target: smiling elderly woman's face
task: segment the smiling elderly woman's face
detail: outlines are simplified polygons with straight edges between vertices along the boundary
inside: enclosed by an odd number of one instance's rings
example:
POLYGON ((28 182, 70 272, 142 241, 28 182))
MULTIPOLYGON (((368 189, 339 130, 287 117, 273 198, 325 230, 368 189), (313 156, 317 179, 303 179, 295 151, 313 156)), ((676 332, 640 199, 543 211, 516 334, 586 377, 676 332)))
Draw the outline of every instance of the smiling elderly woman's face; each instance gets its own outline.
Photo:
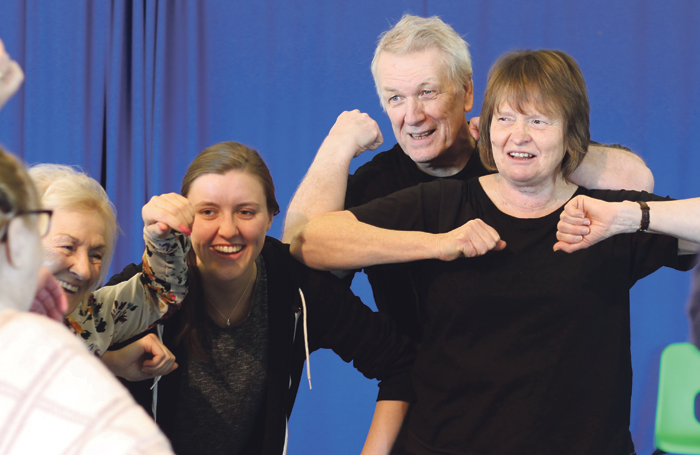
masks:
POLYGON ((64 290, 69 302, 69 313, 73 311, 91 289, 98 279, 101 271, 103 258, 106 252, 106 224, 104 220, 98 213, 77 210, 63 209, 54 210, 49 233, 42 240, 44 255, 43 265, 52 272, 64 290))
POLYGON ((565 156, 563 120, 557 114, 546 114, 530 104, 524 106, 519 111, 504 100, 495 111, 491 122, 490 137, 494 162, 500 174, 505 178, 520 185, 531 186, 550 181, 561 173, 561 164, 565 156))
POLYGON ((498 165, 519 172, 525 169, 531 170, 534 176, 541 175, 551 168, 551 163, 541 158, 547 156, 560 164, 560 173, 566 180, 582 161, 587 151, 590 138, 589 127, 589 103, 584 79, 576 62, 571 56, 557 50, 512 51, 499 58, 490 70, 480 121, 480 136, 479 153, 485 168, 496 171, 498 165))

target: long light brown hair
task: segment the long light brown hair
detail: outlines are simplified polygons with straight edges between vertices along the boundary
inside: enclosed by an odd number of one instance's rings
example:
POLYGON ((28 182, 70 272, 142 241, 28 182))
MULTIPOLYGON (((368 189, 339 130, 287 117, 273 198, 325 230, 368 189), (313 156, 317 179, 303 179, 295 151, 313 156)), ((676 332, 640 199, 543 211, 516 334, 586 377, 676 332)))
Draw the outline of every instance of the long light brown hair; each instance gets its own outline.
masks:
MULTIPOLYGON (((211 174, 222 175, 232 170, 237 170, 255 176, 261 184, 266 198, 267 212, 274 216, 279 213, 279 205, 275 196, 275 189, 269 169, 256 151, 236 142, 223 142, 211 146, 201 152, 190 165, 183 179, 181 190, 182 196, 187 197, 193 182, 202 175, 211 174)), ((196 264, 196 255, 191 249, 188 257, 189 275, 189 289, 187 298, 183 301, 180 330, 175 342, 182 342, 190 352, 201 359, 210 360, 203 347, 211 345, 206 330, 207 316, 205 306, 202 302, 204 298, 201 276, 196 264)))

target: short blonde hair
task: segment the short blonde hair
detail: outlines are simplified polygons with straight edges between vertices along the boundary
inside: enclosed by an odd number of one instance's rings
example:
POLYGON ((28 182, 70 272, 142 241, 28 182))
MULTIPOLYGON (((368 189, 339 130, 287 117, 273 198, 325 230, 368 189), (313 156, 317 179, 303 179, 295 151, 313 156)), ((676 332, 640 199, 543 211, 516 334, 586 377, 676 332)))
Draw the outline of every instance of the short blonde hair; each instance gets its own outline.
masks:
POLYGON ((100 215, 104 221, 106 229, 105 236, 106 247, 100 274, 92 290, 96 289, 102 284, 109 269, 115 246, 119 229, 116 218, 116 209, 109 199, 103 187, 94 179, 90 177, 85 173, 73 167, 56 164, 36 164, 29 169, 29 174, 37 187, 42 204, 48 209, 59 210, 73 210, 85 212, 94 212, 100 215))
POLYGON ((371 65, 371 70, 382 107, 385 107, 381 89, 377 74, 377 67, 379 56, 383 52, 399 55, 404 55, 429 49, 436 49, 441 52, 443 61, 448 71, 448 80, 455 88, 463 90, 470 86, 473 72, 471 58, 466 41, 456 33, 452 27, 444 22, 437 16, 425 18, 408 14, 404 14, 400 21, 391 28, 380 35, 371 65))

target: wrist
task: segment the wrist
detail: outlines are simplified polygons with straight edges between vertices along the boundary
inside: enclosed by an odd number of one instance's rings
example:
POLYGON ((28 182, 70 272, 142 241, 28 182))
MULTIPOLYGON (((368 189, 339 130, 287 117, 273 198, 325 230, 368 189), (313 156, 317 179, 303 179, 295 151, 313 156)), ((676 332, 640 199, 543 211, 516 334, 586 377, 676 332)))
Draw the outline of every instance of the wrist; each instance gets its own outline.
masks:
POLYGON ((621 227, 621 233, 631 233, 638 232, 642 226, 642 221, 643 213, 642 208, 638 202, 632 201, 624 201, 620 203, 620 208, 618 211, 618 222, 621 227))
POLYGON ((636 201, 640 206, 642 213, 641 219, 638 231, 642 232, 646 232, 649 230, 650 218, 650 209, 645 201, 636 201))
POLYGON ((353 158, 363 151, 356 145, 355 141, 341 135, 329 134, 324 140, 317 154, 316 159, 321 161, 327 165, 347 167, 348 169, 353 158))

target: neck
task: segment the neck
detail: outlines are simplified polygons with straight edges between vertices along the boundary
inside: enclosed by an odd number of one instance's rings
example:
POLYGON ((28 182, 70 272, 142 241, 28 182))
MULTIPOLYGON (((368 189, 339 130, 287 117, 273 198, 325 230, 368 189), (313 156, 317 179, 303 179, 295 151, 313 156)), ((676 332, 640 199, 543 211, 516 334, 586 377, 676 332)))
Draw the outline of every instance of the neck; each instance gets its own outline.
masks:
POLYGON ((490 198, 502 212, 520 218, 535 218, 547 215, 556 210, 569 200, 578 188, 575 184, 566 181, 559 175, 545 182, 535 185, 520 184, 510 181, 499 174, 481 177, 482 185, 490 198))
POLYGON ((238 305, 238 309, 244 307, 252 294, 255 279, 257 275, 257 267, 255 263, 251 266, 241 276, 234 280, 221 281, 214 277, 203 273, 201 275, 203 289, 205 298, 209 300, 218 310, 227 315, 238 305))
POLYGON ((466 118, 460 129, 454 142, 450 147, 439 154, 439 156, 429 162, 421 163, 416 163, 417 167, 423 172, 432 176, 439 177, 448 177, 456 174, 464 168, 475 151, 476 147, 476 141, 469 132, 468 124, 466 118))

